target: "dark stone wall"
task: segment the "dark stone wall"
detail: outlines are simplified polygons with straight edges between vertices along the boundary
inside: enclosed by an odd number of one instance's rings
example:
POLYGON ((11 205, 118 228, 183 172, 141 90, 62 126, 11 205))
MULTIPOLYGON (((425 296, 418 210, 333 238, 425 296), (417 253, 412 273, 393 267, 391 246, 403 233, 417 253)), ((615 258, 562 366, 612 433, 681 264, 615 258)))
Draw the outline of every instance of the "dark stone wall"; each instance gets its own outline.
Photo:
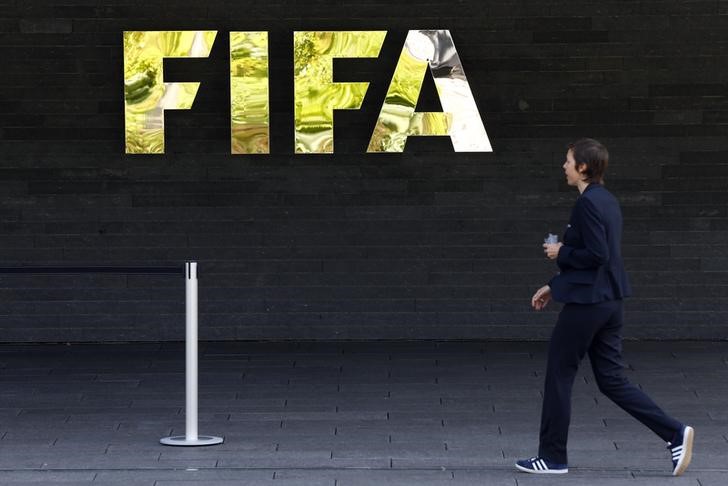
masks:
MULTIPOLYGON (((561 0, 396 2, 386 1, 84 1, 0 0, 0 256, 2 265, 158 265, 200 261, 201 339, 546 339, 557 308, 539 314, 529 309, 529 297, 555 270, 542 256, 541 241, 547 232, 562 232, 577 192, 564 184, 561 167, 567 142, 586 135, 604 141, 612 155, 606 185, 621 199, 625 220, 624 254, 635 292, 627 306, 626 337, 658 339, 724 339, 728 333, 728 1, 565 1, 561 0), (446 28, 450 29, 495 151, 491 153, 454 153, 448 138, 411 138, 403 155, 364 153, 408 29, 446 28), (379 59, 336 60, 336 80, 372 82, 361 111, 337 112, 335 155, 293 155, 292 39, 294 30, 388 30, 379 59), (166 155, 124 155, 122 30, 219 30, 210 58, 165 61, 166 80, 202 82, 193 110, 166 113, 166 155), (261 157, 229 154, 228 32, 261 29, 270 32, 272 153, 261 157)), ((184 337, 183 278, 118 275, 43 276, 0 275, 0 342, 176 340, 184 337)), ((434 84, 428 74, 418 111, 440 111, 434 84)))

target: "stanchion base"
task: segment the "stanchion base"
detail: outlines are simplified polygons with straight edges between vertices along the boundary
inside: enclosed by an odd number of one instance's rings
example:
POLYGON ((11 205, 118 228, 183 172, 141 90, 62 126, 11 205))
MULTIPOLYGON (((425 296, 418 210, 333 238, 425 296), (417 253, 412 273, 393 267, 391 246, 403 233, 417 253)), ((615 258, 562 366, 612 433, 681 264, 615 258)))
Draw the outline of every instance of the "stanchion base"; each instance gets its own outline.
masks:
POLYGON ((198 440, 189 440, 184 436, 172 436, 160 439, 160 443, 164 445, 175 446, 205 446, 221 444, 225 440, 221 437, 207 436, 198 436, 198 440))

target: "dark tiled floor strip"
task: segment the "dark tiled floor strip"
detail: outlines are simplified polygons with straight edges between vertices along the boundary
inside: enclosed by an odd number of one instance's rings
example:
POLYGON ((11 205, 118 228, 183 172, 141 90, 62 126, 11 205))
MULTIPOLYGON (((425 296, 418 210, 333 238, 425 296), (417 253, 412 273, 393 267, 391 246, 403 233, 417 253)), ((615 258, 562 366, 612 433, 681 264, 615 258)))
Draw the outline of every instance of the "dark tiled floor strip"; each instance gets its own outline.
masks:
POLYGON ((225 444, 206 448, 171 448, 157 443, 162 436, 184 434, 184 344, 46 345, 0 345, 0 484, 127 485, 257 485, 261 484, 320 485, 569 485, 662 485, 725 486, 728 482, 728 342, 630 342, 624 345, 628 376, 673 415, 696 428, 696 451, 691 467, 683 478, 669 478, 669 454, 658 438, 598 393, 586 360, 574 386, 573 420, 570 436, 570 473, 565 477, 536 477, 514 472, 513 461, 536 453, 546 343, 452 342, 367 342, 359 343, 200 343, 199 434, 224 435, 225 444))

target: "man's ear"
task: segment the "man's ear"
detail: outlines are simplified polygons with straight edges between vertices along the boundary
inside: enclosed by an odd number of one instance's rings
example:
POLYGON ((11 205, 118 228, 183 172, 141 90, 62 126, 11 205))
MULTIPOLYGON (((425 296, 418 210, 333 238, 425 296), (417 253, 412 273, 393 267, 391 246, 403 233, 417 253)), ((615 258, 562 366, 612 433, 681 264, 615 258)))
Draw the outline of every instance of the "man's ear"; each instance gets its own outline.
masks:
POLYGON ((579 174, 583 174, 586 172, 587 168, 587 164, 585 163, 578 163, 576 167, 577 171, 579 174))

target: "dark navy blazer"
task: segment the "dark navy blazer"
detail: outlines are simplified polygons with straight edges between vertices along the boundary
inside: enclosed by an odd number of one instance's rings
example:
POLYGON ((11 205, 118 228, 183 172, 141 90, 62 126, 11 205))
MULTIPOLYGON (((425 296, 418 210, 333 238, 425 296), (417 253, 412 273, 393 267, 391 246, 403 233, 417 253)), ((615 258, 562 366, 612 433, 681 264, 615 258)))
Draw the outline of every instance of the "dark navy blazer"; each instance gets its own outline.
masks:
POLYGON ((621 254, 622 215, 617 199, 601 184, 591 183, 578 198, 572 211, 569 224, 563 236, 563 245, 560 249, 556 261, 561 273, 552 278, 549 283, 553 299, 558 302, 587 304, 619 299, 631 295, 631 288, 625 271, 621 254))

